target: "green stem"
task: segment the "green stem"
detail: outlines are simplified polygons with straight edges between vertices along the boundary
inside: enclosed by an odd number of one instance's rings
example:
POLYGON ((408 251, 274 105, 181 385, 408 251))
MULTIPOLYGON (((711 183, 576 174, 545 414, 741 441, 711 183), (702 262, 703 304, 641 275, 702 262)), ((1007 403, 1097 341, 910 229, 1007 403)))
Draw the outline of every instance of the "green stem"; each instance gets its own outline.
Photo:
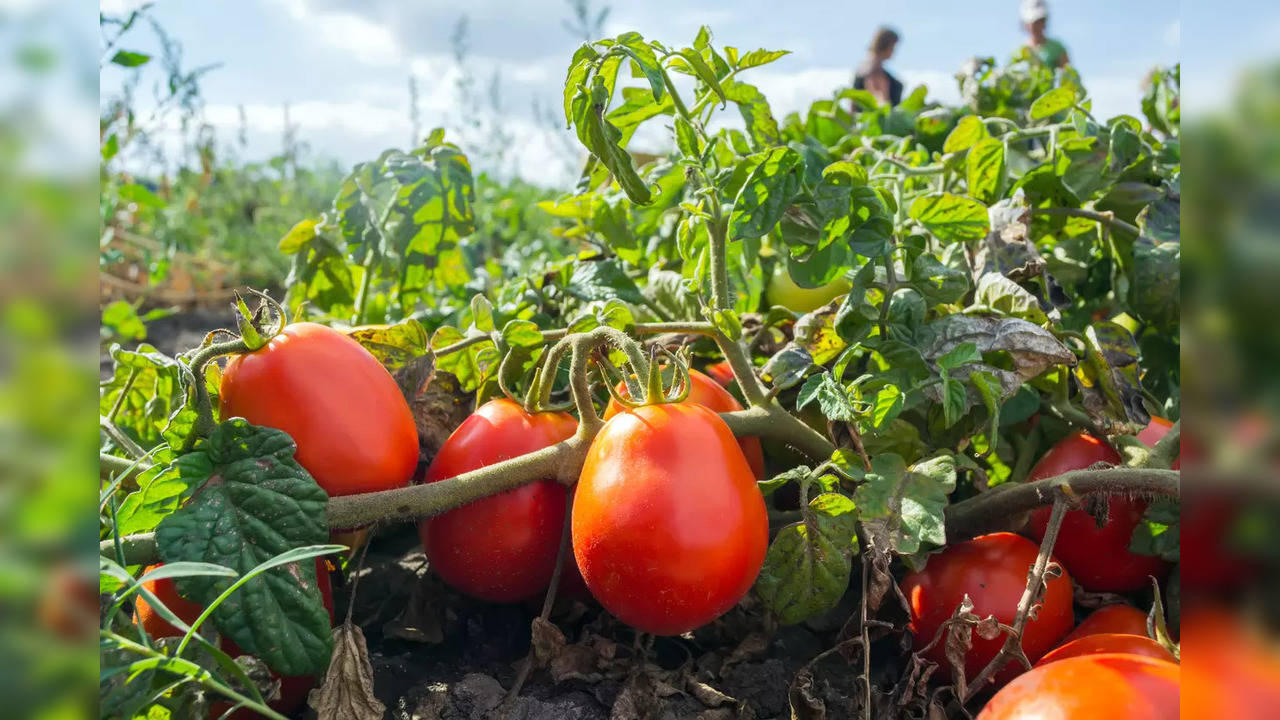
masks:
POLYGON ((1086 218, 1109 226, 1114 229, 1118 229, 1139 237, 1142 233, 1138 227, 1117 218, 1110 212, 1100 212, 1083 208, 1055 207, 1031 208, 1031 213, 1036 215, 1063 216, 1070 216, 1086 218))
POLYGON ((189 451, 198 439, 208 436, 216 426, 211 398, 209 396, 204 374, 204 368, 210 362, 223 355, 248 352, 249 348, 241 337, 234 340, 211 344, 201 348, 190 358, 189 365, 193 378, 197 417, 181 449, 182 453, 189 451))
POLYGON ((105 418, 108 423, 113 423, 120 411, 127 396, 141 371, 140 367, 132 367, 119 394, 105 418))

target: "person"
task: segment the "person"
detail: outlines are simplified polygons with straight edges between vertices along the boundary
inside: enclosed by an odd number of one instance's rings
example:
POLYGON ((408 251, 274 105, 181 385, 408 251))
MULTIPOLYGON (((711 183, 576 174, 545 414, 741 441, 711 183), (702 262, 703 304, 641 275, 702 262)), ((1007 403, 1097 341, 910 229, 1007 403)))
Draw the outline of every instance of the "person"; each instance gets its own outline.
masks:
POLYGON ((1066 47, 1058 40, 1047 37, 1045 33, 1049 15, 1046 0, 1023 0, 1020 10, 1020 14, 1023 26, 1029 36, 1026 47, 1048 66, 1056 69, 1069 64, 1069 57, 1066 47))
POLYGON ((895 31, 887 27, 881 27, 875 33, 868 51, 868 58, 856 71, 853 85, 855 89, 866 90, 880 100, 893 106, 902 100, 903 84, 886 70, 883 64, 893 56, 899 36, 895 31))

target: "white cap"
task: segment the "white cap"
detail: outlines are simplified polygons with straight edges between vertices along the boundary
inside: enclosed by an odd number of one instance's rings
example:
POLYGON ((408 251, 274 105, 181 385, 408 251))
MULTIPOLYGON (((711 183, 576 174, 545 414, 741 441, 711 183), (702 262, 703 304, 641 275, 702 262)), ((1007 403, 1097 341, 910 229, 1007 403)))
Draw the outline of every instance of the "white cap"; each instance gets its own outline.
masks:
POLYGON ((1047 19, 1049 14, 1047 5, 1045 0, 1023 0, 1020 9, 1020 16, 1023 23, 1030 24, 1038 20, 1047 19))

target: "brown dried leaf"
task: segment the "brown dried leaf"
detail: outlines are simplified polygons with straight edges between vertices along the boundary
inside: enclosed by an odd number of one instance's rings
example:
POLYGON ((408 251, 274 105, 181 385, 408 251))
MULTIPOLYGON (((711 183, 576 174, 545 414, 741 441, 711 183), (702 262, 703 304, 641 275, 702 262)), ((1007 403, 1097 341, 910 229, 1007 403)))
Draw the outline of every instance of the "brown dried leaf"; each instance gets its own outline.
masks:
POLYGON ((408 641, 435 644, 443 642, 444 636, 438 609, 427 601, 425 588, 427 583, 418 582, 413 585, 409 599, 401 613, 393 620, 385 624, 383 629, 384 635, 408 641))
POLYGON ((827 716, 825 703, 815 692, 813 687, 814 679, 813 674, 807 667, 798 672, 791 684, 788 693, 788 699, 791 711, 792 720, 826 720, 827 716))
POLYGON ((610 720, 655 720, 661 716, 665 703, 659 695, 658 688, 651 677, 646 672, 637 672, 630 677, 617 697, 611 710, 610 720))
POLYGON ((735 699, 704 683, 690 677, 685 684, 690 695, 709 708, 713 708, 736 703, 735 699))
POLYGON ((740 642, 723 662, 722 669, 728 665, 746 660, 762 657, 768 649, 770 641, 769 635, 763 631, 756 631, 749 634, 740 642))
POLYGON ((373 690, 373 673, 364 636, 360 628, 352 623, 344 623, 333 630, 334 650, 329 668, 321 685, 310 693, 307 704, 317 712, 319 717, 329 720, 381 720, 386 708, 375 696, 373 690))
POLYGON ((433 357, 429 354, 414 358, 394 373, 396 381, 409 404, 415 422, 424 459, 432 459, 447 438, 466 418, 472 410, 473 401, 470 394, 462 392, 457 378, 450 373, 436 370, 433 357))

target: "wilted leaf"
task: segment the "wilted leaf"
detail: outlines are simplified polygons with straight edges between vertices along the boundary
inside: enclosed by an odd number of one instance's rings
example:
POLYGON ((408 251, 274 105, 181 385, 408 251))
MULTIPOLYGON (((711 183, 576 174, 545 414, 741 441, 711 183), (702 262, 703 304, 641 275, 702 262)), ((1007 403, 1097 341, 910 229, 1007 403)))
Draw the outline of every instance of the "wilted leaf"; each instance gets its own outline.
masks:
POLYGON ((943 512, 948 503, 948 496, 955 488, 956 473, 954 459, 949 455, 942 455, 907 467, 901 457, 893 454, 881 454, 872 459, 872 471, 866 472, 863 484, 859 486, 855 496, 861 518, 865 524, 877 524, 881 526, 892 550, 899 555, 911 555, 926 549, 926 545, 939 546, 946 542, 943 512))
POLYGON ((824 493, 811 500, 804 513, 804 521, 787 526, 781 529, 768 550, 755 590, 767 606, 778 615, 784 624, 794 624, 831 609, 847 589, 851 568, 850 558, 856 551, 856 515, 854 504, 848 497, 834 493, 824 493))
POLYGON ((373 672, 364 636, 360 627, 348 622, 341 625, 333 630, 333 657, 321 685, 310 693, 308 705, 317 712, 318 716, 327 720, 381 720, 385 712, 385 705, 378 700, 374 693, 373 672))

